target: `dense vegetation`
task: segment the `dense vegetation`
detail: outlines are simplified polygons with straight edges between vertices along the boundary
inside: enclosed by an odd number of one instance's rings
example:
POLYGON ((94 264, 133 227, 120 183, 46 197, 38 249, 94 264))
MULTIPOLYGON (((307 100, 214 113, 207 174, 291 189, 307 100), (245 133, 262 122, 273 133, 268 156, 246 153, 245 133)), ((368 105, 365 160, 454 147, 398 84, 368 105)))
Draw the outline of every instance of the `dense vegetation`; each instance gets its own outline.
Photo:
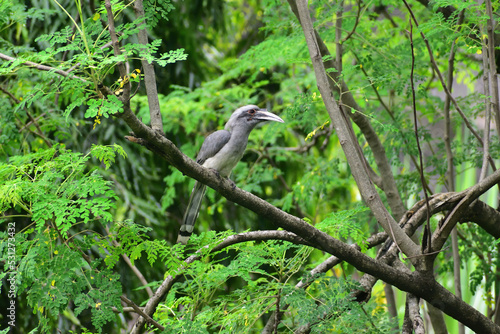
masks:
POLYGON ((457 332, 500 333, 500 274, 498 170, 500 119, 497 78, 499 1, 434 0, 317 1, 237 0, 233 1, 117 0, 0 1, 0 238, 1 292, 0 333, 56 332, 69 333, 139 333, 146 329, 160 333, 319 333, 457 332), (281 116, 286 123, 266 124, 252 132, 246 153, 231 177, 237 187, 192 161, 207 134, 222 127, 234 109, 247 104, 255 104, 281 116), (193 236, 187 246, 174 244, 195 178, 209 186, 193 236))

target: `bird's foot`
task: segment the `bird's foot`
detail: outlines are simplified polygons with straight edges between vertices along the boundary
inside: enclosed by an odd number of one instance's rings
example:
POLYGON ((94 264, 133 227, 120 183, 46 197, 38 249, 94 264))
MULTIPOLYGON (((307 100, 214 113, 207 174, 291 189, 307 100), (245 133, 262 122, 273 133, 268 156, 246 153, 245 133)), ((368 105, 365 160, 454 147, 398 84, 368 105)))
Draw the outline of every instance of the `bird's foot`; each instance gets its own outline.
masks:
POLYGON ((235 182, 228 178, 228 180, 231 184, 231 187, 233 191, 236 189, 236 185, 235 182))
POLYGON ((209 168, 215 175, 217 178, 221 178, 221 176, 219 172, 215 169, 211 168, 209 168))

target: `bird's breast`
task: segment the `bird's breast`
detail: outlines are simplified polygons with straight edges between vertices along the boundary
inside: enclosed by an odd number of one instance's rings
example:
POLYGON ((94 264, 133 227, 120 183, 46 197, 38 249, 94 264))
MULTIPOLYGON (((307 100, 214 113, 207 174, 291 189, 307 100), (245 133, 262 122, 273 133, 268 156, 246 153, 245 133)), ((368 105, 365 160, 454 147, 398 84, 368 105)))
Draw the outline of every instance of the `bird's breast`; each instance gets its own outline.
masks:
POLYGON ((227 144, 212 157, 208 158, 202 165, 207 168, 211 168, 217 170, 221 176, 225 177, 229 177, 232 170, 243 156, 246 146, 246 142, 242 145, 237 143, 233 143, 232 144, 230 140, 227 144))

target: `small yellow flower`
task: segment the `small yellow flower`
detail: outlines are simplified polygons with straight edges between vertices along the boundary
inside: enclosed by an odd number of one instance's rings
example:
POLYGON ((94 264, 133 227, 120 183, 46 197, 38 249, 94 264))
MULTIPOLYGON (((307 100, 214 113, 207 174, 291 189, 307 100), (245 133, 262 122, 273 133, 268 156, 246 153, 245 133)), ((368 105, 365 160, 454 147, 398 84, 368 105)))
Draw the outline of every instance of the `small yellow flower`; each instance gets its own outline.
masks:
POLYGON ((101 123, 100 118, 101 117, 97 116, 94 122, 93 129, 95 129, 96 125, 101 123))

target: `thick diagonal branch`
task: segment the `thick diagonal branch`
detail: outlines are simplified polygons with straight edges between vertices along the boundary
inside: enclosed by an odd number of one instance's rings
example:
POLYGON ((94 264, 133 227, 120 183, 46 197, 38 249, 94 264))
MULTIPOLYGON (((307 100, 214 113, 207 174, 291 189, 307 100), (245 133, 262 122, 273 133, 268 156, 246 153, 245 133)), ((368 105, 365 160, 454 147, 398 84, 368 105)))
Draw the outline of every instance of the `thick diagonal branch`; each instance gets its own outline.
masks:
MULTIPOLYGON (((347 113, 360 129, 364 136, 372 152, 379 171, 383 190, 386 195, 388 203, 396 220, 400 220, 406 210, 399 194, 389 161, 388 161, 385 149, 381 142, 370 121, 363 113, 361 108, 357 103, 347 85, 341 76, 341 69, 337 67, 334 60, 330 57, 330 52, 328 48, 321 38, 318 32, 314 28, 314 35, 320 51, 321 56, 328 59, 324 61, 324 68, 337 70, 328 74, 328 81, 330 90, 336 92, 341 98, 343 104, 352 110, 347 113)), ((300 22, 300 18, 298 12, 295 0, 288 0, 291 10, 300 22)))
POLYGON ((318 87, 327 110, 329 114, 345 154, 355 180, 362 196, 365 202, 370 208, 376 219, 407 256, 414 257, 419 254, 419 250, 417 246, 402 230, 387 210, 369 177, 364 162, 351 138, 346 120, 343 116, 336 102, 330 89, 320 50, 317 44, 315 34, 305 1, 297 1, 297 7, 301 24, 303 29, 316 76, 318 87))

